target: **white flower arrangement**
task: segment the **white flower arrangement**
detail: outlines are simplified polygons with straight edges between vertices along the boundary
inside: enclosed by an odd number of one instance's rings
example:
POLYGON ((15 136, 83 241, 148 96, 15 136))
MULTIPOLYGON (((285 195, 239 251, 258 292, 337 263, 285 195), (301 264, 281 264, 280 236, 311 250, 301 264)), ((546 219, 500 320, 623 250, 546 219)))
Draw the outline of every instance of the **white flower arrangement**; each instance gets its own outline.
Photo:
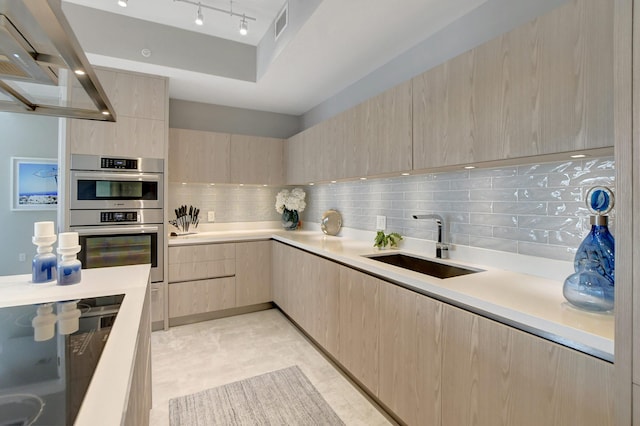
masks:
POLYGON ((290 191, 286 189, 282 190, 277 194, 275 206, 277 212, 281 214, 283 213, 285 209, 290 210, 295 210, 301 212, 305 209, 306 203, 304 200, 306 195, 304 191, 300 188, 296 188, 290 191))

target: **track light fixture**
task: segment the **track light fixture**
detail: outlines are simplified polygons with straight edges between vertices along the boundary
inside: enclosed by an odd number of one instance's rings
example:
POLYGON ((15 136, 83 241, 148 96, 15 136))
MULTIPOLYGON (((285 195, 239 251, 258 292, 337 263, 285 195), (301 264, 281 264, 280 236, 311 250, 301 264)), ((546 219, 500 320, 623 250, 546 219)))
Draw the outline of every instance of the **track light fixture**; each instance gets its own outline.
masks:
POLYGON ((243 36, 248 34, 248 24, 246 20, 244 14, 243 17, 240 23, 239 31, 242 36, 243 34, 243 36))
POLYGON ((118 0, 117 4, 122 7, 127 7, 128 3, 128 0, 118 0))
MULTIPOLYGON (((240 17, 241 19, 239 29, 241 35, 248 35, 248 20, 254 21, 258 20, 256 18, 243 14, 237 13, 233 11, 233 2, 234 1, 230 0, 230 6, 229 10, 222 9, 198 2, 190 0, 173 0, 174 2, 178 2, 187 3, 198 7, 195 22, 199 26, 204 24, 204 17, 202 12, 202 8, 204 8, 215 11, 227 14, 233 17, 240 17)), ((126 3, 127 0, 119 0, 119 4, 123 1, 126 3)))
POLYGON ((200 3, 198 6, 197 15, 195 22, 197 25, 202 26, 204 23, 204 17, 202 13, 201 7, 200 3))

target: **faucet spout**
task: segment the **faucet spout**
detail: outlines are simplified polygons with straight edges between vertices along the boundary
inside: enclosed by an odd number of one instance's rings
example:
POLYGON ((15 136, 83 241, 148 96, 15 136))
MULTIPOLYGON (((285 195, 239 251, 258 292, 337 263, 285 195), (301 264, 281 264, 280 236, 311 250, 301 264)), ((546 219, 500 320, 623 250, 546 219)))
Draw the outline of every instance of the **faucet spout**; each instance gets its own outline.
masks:
POLYGON ((415 219, 432 219, 436 222, 438 229, 438 235, 436 247, 436 258, 448 258, 449 245, 443 242, 443 229, 445 225, 444 219, 440 215, 436 214, 427 214, 423 215, 413 215, 412 217, 415 219))

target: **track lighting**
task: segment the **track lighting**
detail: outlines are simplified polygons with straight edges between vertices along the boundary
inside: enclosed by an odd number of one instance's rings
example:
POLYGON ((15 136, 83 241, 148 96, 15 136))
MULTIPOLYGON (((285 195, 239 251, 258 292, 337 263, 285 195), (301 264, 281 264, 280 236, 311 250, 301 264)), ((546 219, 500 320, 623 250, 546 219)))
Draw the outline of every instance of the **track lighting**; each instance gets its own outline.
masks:
MULTIPOLYGON (((233 11, 233 2, 231 1, 229 10, 222 9, 204 4, 190 0, 173 0, 174 2, 178 2, 187 3, 198 7, 196 16, 195 23, 200 26, 204 24, 204 17, 202 12, 202 8, 204 8, 215 11, 227 14, 233 17, 240 17, 241 19, 239 29, 240 34, 244 36, 248 34, 248 20, 256 21, 256 18, 243 14, 237 13, 233 11)), ((126 7, 126 3, 129 0, 119 0, 119 4, 124 7, 126 7), (125 3, 124 6, 120 3, 125 3)))
POLYGON ((244 14, 243 17, 240 23, 239 31, 242 36, 243 34, 243 36, 248 34, 248 24, 246 20, 244 14))
POLYGON ((204 17, 202 13, 201 6, 202 5, 198 4, 197 16, 195 20, 195 23, 200 26, 202 26, 204 23, 204 17))
POLYGON ((128 3, 128 0, 118 0, 117 4, 122 7, 127 7, 128 3))

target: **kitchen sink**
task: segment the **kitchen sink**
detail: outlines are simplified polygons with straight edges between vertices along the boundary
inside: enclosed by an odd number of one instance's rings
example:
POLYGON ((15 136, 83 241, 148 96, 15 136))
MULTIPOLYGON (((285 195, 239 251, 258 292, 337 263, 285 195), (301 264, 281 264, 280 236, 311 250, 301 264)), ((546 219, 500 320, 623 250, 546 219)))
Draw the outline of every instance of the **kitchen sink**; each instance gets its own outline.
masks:
POLYGON ((480 272, 482 272, 482 270, 451 265, 400 253, 394 253, 392 254, 384 254, 364 256, 374 260, 395 266, 424 274, 442 279, 450 278, 480 272))

